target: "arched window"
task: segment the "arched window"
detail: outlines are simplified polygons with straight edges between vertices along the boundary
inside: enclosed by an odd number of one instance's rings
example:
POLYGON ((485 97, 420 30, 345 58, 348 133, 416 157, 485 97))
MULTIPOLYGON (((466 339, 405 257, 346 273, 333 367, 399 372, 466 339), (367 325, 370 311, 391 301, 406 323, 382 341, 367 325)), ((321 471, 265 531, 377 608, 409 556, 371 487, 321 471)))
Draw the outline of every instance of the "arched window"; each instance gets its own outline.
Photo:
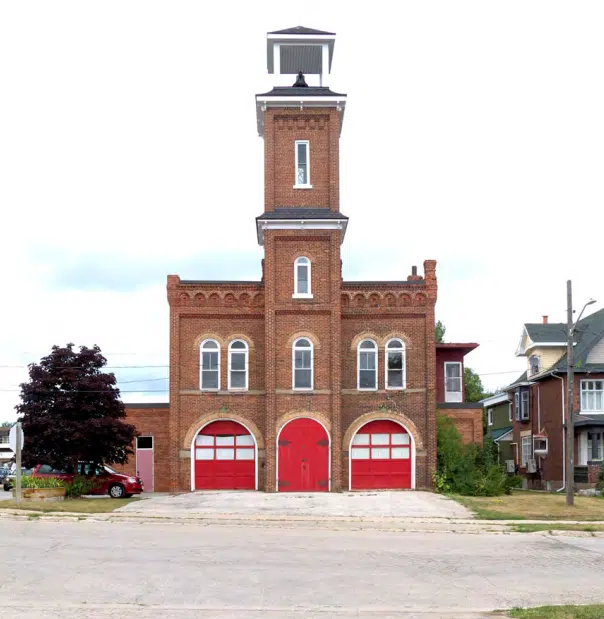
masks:
POLYGON ((300 257, 295 260, 294 267, 294 297, 312 297, 311 288, 311 263, 309 259, 305 257, 300 257))
POLYGON ((228 389, 244 390, 248 389, 248 347, 246 342, 241 340, 235 340, 229 345, 228 382, 228 389))
POLYGON ((220 347, 217 341, 209 339, 201 343, 201 379, 200 381, 202 390, 218 390, 220 387, 220 347))
POLYGON ((294 342, 293 349, 292 367, 293 371, 293 389, 298 390, 313 390, 313 346, 311 341, 306 338, 299 338, 294 342))
POLYGON ((375 342, 371 340, 362 340, 358 346, 358 384, 357 386, 359 390, 377 390, 377 346, 375 342))
POLYGON ((405 389, 406 385, 405 350, 405 343, 400 339, 392 339, 387 342, 385 351, 386 359, 385 365, 386 367, 386 374, 385 378, 386 384, 386 389, 405 389))

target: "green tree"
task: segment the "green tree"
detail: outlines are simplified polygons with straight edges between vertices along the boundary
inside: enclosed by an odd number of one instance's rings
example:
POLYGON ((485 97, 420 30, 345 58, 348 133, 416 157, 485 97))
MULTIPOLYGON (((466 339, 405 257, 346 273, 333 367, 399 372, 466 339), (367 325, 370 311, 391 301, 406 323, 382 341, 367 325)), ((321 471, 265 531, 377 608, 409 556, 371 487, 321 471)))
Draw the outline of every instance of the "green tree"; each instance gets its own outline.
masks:
POLYGON ((76 352, 72 343, 64 347, 53 346, 52 352, 37 363, 29 364, 29 382, 21 384, 21 404, 16 406, 26 439, 23 451, 23 461, 25 466, 45 463, 60 468, 74 467, 80 461, 111 464, 126 462, 129 455, 133 453, 132 443, 137 433, 134 427, 124 422, 125 412, 114 374, 102 371, 106 361, 97 345, 91 348, 82 347, 76 352))
POLYGON ((443 324, 442 321, 438 320, 435 326, 435 340, 437 344, 440 343, 444 343, 444 338, 446 330, 446 328, 443 324))
POLYGON ((0 427, 4 428, 7 427, 12 427, 12 426, 14 422, 4 421, 2 422, 0 422, 0 427))
POLYGON ((480 376, 469 367, 464 367, 464 402, 478 402, 484 398, 489 397, 494 394, 485 391, 481 380, 480 376))

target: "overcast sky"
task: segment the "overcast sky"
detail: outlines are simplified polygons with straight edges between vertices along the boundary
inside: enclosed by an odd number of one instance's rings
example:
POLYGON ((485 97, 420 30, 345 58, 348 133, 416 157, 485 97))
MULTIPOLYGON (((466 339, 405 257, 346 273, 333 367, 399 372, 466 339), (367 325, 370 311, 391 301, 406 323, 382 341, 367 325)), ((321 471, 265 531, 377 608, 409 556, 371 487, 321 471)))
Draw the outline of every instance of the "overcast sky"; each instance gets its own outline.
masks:
POLYGON ((351 218, 342 254, 346 279, 405 279, 413 265, 436 258, 439 289, 437 315, 447 326, 447 340, 481 343, 466 359, 490 389, 507 383, 525 367, 514 355, 523 323, 565 319, 566 279, 573 278, 576 306, 593 296, 604 307, 602 267, 604 138, 604 2, 530 1, 303 2, 43 1, 0 3, 0 180, 2 293, 0 319, 0 419, 13 419, 19 383, 26 379, 25 365, 48 353, 52 344, 99 344, 113 366, 119 377, 125 401, 167 400, 168 314, 165 287, 168 272, 186 278, 259 279, 262 252, 255 237, 254 217, 263 211, 263 144, 256 131, 254 94, 268 90, 274 81, 266 72, 266 31, 301 25, 337 32, 330 87, 349 96, 341 142, 341 211, 351 218))

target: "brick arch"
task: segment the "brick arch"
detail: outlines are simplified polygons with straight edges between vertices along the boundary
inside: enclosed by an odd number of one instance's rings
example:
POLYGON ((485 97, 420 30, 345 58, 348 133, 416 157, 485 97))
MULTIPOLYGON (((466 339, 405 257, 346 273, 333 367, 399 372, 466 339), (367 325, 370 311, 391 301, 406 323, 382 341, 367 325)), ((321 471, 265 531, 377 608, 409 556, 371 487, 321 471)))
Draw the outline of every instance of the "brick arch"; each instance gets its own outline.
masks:
POLYGON ((402 306, 407 307, 412 305, 412 298, 410 294, 406 293, 401 293, 399 296, 399 305, 402 306))
POLYGON ((290 350, 292 348, 295 340, 302 337, 308 338, 312 342, 314 349, 320 349, 320 340, 312 332, 306 331, 299 331, 294 334, 288 339, 287 346, 290 350))
POLYGON ((381 339, 376 333, 366 331, 362 333, 355 336, 352 341, 351 346, 351 351, 356 351, 360 342, 366 339, 370 339, 374 341, 379 349, 380 345, 381 339))
POLYGON ((250 350, 254 348, 254 343, 252 339, 248 336, 244 334, 238 333, 234 333, 236 334, 231 334, 224 339, 224 344, 227 349, 231 342, 235 340, 242 340, 247 343, 250 350))
POLYGON ((331 422, 324 414, 312 411, 302 410, 295 411, 292 411, 281 416, 277 421, 275 427, 276 436, 278 436, 280 432, 287 423, 297 418, 309 418, 319 422, 324 426, 331 438, 331 422))
POLYGON ((415 445, 415 449, 416 453, 420 450, 424 449, 421 437, 414 422, 404 415, 391 411, 385 411, 383 412, 373 412, 362 415, 353 422, 345 432, 343 440, 343 449, 347 451, 353 437, 360 428, 371 421, 378 420, 390 420, 396 422, 401 423, 413 437, 415 445))
POLYGON ((412 348, 411 341, 408 335, 403 332, 397 331, 399 332, 393 332, 389 333, 381 338, 379 344, 381 348, 385 348, 387 342, 391 339, 400 339, 404 342, 406 350, 410 350, 412 348))
POLYGON ((193 346, 195 350, 199 350, 202 342, 208 339, 212 339, 216 340, 219 344, 222 349, 225 343, 225 339, 221 336, 214 332, 207 332, 202 334, 201 334, 194 339, 193 346))
POLYGON ((189 450, 194 437, 204 426, 215 421, 226 420, 234 421, 240 423, 250 431, 254 436, 256 440, 258 449, 264 449, 264 441, 261 433, 257 426, 251 421, 240 415, 228 412, 223 413, 217 412, 203 416, 190 426, 182 442, 181 448, 189 450))
POLYGON ((300 257, 304 257, 308 258, 311 262, 312 263, 316 262, 316 257, 314 253, 306 251, 297 251, 291 254, 292 263, 292 267, 296 259, 300 257))
POLYGON ((358 294, 355 294, 352 301, 352 305, 355 307, 364 307, 366 304, 367 300, 365 296, 361 293, 356 293, 358 294))
POLYGON ((414 299, 414 305, 423 306, 427 305, 427 298, 426 294, 419 292, 421 293, 416 293, 414 299))

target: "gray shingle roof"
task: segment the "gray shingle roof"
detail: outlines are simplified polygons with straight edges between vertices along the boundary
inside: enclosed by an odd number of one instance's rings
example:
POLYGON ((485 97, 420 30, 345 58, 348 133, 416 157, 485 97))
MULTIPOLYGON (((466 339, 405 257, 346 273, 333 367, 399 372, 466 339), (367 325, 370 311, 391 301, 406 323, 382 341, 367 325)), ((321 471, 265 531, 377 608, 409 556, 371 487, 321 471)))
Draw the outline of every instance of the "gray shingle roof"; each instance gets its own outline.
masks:
POLYGON ((504 389, 504 391, 509 389, 520 383, 527 381, 527 371, 524 371, 519 377, 504 389))
POLYGON ((491 437, 494 441, 498 440, 500 437, 506 434, 512 430, 514 428, 511 426, 501 428, 492 430, 487 433, 487 435, 491 437))
POLYGON ((306 27, 302 26, 293 27, 281 30, 269 32, 268 34, 274 34, 289 35, 293 34, 308 35, 336 35, 332 32, 328 32, 306 27))
POLYGON ((328 208, 322 207, 276 207, 274 212, 265 212, 256 218, 257 220, 262 219, 327 219, 348 220, 349 218, 341 213, 332 211, 328 208))
POLYGON ((526 323, 525 327, 531 340, 536 343, 543 342, 555 342, 566 343, 566 325, 559 323, 544 324, 542 323, 526 323))
POLYGON ((270 96, 285 97, 306 97, 313 96, 320 97, 333 96, 346 97, 346 94, 333 92, 327 87, 314 87, 310 86, 306 87, 291 87, 274 87, 271 91, 264 93, 260 93, 255 96, 260 97, 270 96))

